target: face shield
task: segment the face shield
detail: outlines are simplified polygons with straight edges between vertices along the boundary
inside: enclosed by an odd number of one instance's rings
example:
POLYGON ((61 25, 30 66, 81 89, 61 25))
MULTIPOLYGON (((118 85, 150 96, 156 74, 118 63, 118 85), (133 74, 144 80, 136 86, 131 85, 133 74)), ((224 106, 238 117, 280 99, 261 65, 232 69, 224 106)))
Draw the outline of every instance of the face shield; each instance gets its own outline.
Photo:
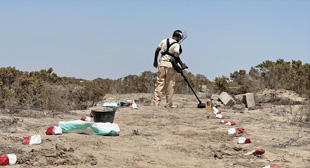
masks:
POLYGON ((184 31, 185 32, 181 33, 180 41, 178 42, 179 44, 183 42, 187 37, 187 33, 184 31))

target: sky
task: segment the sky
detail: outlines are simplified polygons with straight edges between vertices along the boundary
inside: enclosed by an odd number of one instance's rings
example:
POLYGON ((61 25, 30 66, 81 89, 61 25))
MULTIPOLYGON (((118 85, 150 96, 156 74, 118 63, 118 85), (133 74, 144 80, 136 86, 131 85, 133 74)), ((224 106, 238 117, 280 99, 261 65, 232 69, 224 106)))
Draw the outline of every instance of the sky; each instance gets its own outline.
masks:
POLYGON ((158 71, 153 67, 154 53, 161 40, 172 36, 174 30, 179 29, 186 32, 189 37, 182 43, 183 53, 179 56, 189 67, 188 71, 194 74, 202 74, 212 81, 217 77, 225 76, 229 77, 230 73, 240 69, 248 71, 253 67, 267 60, 274 61, 278 59, 284 59, 285 61, 300 60, 304 63, 310 63, 310 0, 52 0, 0 0, 0 67, 14 67, 19 70, 26 71, 37 71, 52 67, 56 75, 92 80, 98 78, 118 79, 130 75, 139 75, 145 71, 158 71))

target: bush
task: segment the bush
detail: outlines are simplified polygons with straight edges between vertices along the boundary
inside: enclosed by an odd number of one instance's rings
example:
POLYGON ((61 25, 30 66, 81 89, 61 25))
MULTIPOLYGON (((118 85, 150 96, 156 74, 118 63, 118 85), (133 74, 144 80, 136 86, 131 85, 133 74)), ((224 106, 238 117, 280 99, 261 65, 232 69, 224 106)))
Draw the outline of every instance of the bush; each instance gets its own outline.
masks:
POLYGON ((299 94, 303 95, 306 97, 310 98, 310 64, 304 64, 300 61, 291 60, 293 62, 286 62, 282 59, 280 59, 275 62, 269 61, 268 60, 256 66, 251 68, 249 75, 251 77, 252 81, 256 83, 263 88, 276 89, 281 89, 292 90, 299 94))
POLYGON ((215 87, 215 91, 225 92, 229 92, 229 87, 228 78, 224 76, 220 77, 215 78, 215 84, 214 82, 215 87))
POLYGON ((45 70, 36 71, 28 73, 16 70, 15 68, 8 67, 6 68, 0 68, 0 108, 8 110, 13 113, 20 109, 47 110, 62 112, 65 112, 71 109, 80 109, 91 106, 103 98, 103 97, 109 90, 110 85, 108 85, 110 80, 97 79, 92 81, 81 80, 72 78, 63 78, 59 77, 54 73, 52 68, 45 70))

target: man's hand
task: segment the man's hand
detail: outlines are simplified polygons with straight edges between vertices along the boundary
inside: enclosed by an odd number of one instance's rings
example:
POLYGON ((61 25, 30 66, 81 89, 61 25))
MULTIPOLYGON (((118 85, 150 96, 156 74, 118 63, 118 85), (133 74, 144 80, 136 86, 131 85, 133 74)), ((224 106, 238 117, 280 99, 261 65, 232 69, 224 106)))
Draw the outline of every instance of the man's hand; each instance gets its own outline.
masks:
POLYGON ((187 69, 189 67, 184 63, 180 66, 182 66, 182 70, 187 69))
POLYGON ((155 52, 153 65, 156 69, 158 66, 158 61, 157 63, 158 58, 158 54, 159 54, 161 48, 158 47, 155 52))
POLYGON ((153 65, 156 69, 158 66, 158 62, 156 61, 154 61, 153 65))

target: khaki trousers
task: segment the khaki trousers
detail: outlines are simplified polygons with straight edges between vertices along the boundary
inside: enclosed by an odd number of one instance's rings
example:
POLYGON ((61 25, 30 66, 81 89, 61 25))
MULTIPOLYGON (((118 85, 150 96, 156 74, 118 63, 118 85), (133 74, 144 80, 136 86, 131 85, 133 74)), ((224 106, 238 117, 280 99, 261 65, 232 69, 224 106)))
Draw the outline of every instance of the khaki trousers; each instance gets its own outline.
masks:
POLYGON ((162 92, 163 88, 165 88, 166 100, 166 105, 170 107, 172 106, 172 99, 174 92, 175 81, 177 73, 176 72, 173 67, 159 67, 157 74, 157 81, 155 87, 156 87, 155 90, 154 95, 155 93, 155 100, 154 98, 155 105, 159 105, 161 100, 162 92))

